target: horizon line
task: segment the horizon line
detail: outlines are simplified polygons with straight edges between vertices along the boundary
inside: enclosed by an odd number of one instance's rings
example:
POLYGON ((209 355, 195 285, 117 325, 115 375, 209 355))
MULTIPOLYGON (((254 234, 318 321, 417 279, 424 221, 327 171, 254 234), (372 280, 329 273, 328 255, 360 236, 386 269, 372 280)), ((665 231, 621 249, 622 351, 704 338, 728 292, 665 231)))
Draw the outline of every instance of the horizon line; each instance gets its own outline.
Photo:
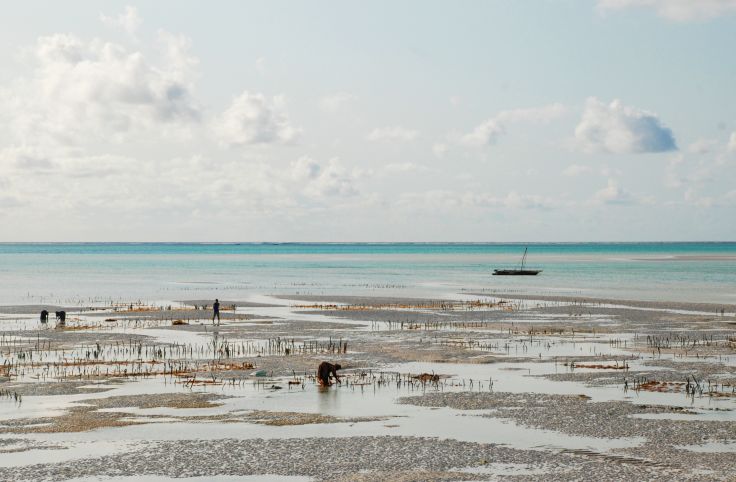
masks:
POLYGON ((142 245, 146 244, 165 245, 262 245, 268 246, 289 245, 499 245, 512 244, 516 245, 577 244, 736 244, 736 240, 660 240, 656 241, 0 241, 0 245, 50 245, 57 244, 80 245, 142 245))

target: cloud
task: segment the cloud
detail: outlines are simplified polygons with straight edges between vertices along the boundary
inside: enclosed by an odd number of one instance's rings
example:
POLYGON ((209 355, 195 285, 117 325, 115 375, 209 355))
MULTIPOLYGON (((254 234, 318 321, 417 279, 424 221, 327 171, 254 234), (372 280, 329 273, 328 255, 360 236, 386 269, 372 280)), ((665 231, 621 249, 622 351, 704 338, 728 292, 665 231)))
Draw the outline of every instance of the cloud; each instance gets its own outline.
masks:
POLYGON ((580 175, 590 173, 592 172, 592 168, 588 166, 574 164, 569 166, 563 171, 563 175, 571 177, 579 176, 580 175))
POLYGON ((264 57, 260 57, 256 59, 255 66, 257 72, 261 75, 265 75, 267 71, 266 63, 266 59, 264 57))
POLYGON ((681 155, 677 155, 670 160, 665 169, 664 184, 667 188, 675 189, 681 187, 686 180, 679 174, 678 170, 679 166, 684 163, 684 157, 681 155))
POLYGON ((22 206, 22 204, 17 197, 3 194, 0 194, 0 210, 16 208, 22 206))
POLYGON ((190 67, 196 63, 183 44, 176 48, 168 48, 170 39, 163 36, 159 41, 169 50, 166 60, 158 64, 151 64, 141 52, 128 50, 121 45, 96 40, 86 42, 73 35, 56 34, 39 38, 32 50, 33 76, 29 79, 19 79, 2 94, 3 111, 14 134, 25 144, 51 141, 64 144, 83 142, 95 137, 106 141, 124 139, 129 132, 138 131, 171 133, 200 119, 200 109, 193 99, 190 67))
POLYGON ((10 169, 14 169, 21 170, 25 172, 34 172, 51 170, 56 167, 56 164, 51 158, 50 154, 42 149, 35 146, 17 146, 13 147, 8 147, 0 150, 0 166, 10 169))
POLYGON ((200 60, 190 54, 192 43, 190 38, 182 34, 176 34, 163 30, 158 30, 157 35, 159 45, 163 51, 163 56, 165 60, 164 64, 169 70, 168 74, 177 81, 183 84, 189 84, 191 89, 192 79, 197 75, 196 70, 200 60))
POLYGON ((728 146, 728 151, 731 152, 736 152, 736 131, 734 131, 731 135, 729 139, 728 146))
POLYGON ((448 149, 447 145, 443 143, 434 143, 432 147, 433 154, 438 158, 443 158, 446 153, 448 149))
POLYGON ((718 141, 711 139, 703 139, 701 138, 692 143, 688 147, 688 152, 695 154, 707 154, 711 153, 718 147, 719 143, 718 141))
POLYGON ((578 144, 583 150, 590 152, 633 153, 652 153, 669 151, 678 149, 671 130, 663 125, 655 114, 633 107, 623 105, 618 99, 607 105, 595 98, 589 98, 586 103, 582 118, 575 131, 575 137, 578 144))
MULTIPOLYGON (((304 157, 291 164, 279 166, 273 162, 247 161, 240 159, 221 159, 197 155, 186 157, 158 157, 154 163, 146 157, 123 156, 107 154, 80 154, 73 152, 55 156, 53 170, 33 172, 26 168, 14 167, 5 168, 4 163, 9 156, 0 150, 0 197, 6 196, 8 206, 21 204, 13 216, 41 219, 51 226, 85 226, 90 219, 94 219, 93 226, 103 226, 123 235, 135 226, 161 227, 169 223, 184 225, 191 223, 201 226, 196 213, 218 218, 224 213, 239 212, 244 218, 278 213, 287 217, 305 215, 310 210, 336 209, 349 199, 360 201, 358 185, 366 174, 359 170, 346 167, 337 159, 321 162, 304 157)), ((84 232, 94 237, 93 230, 84 232)), ((71 231, 61 231, 71 235, 71 231)))
POLYGON ((293 179, 297 181, 310 181, 319 177, 322 168, 318 162, 308 157, 302 157, 291 163, 291 174, 293 179))
POLYGON ((505 132, 505 127, 499 121, 494 118, 485 121, 473 129, 470 133, 463 135, 460 139, 460 143, 469 146, 476 146, 491 145, 496 143, 499 136, 505 132))
POLYGON ((613 168, 607 165, 605 165, 600 167, 600 174, 605 177, 609 177, 620 176, 623 174, 622 170, 618 168, 613 168))
POLYGON ((107 16, 103 14, 100 14, 100 19, 106 26, 114 28, 119 28, 135 39, 139 27, 142 23, 142 19, 139 15, 137 8, 129 5, 125 7, 124 12, 114 17, 107 16))
POLYGON ((375 129, 368 134, 366 138, 371 141, 410 141, 414 140, 418 137, 419 133, 417 130, 405 128, 400 126, 389 126, 391 127, 377 128, 375 129))
POLYGON ((688 157, 681 155, 677 155, 672 158, 665 169, 664 184, 667 188, 675 189, 683 187, 694 188, 700 189, 717 180, 718 177, 717 170, 726 167, 717 160, 713 161, 709 156, 705 158, 688 159, 688 157))
POLYGON ((715 198, 708 196, 700 196, 695 188, 690 188, 685 191, 684 195, 684 199, 686 203, 694 206, 708 208, 713 206, 716 202, 715 198))
POLYGON ((411 162, 406 162, 404 163, 393 163, 389 164, 384 167, 385 171, 391 173, 410 172, 419 170, 422 166, 416 164, 411 162))
POLYGON ((655 10, 658 15, 669 20, 682 22, 696 20, 704 20, 736 12, 736 0, 598 0, 598 8, 604 11, 609 10, 619 10, 629 8, 650 8, 655 10))
POLYGON ((558 202, 552 199, 537 195, 520 194, 515 191, 510 191, 502 201, 503 206, 511 208, 522 209, 550 209, 557 206, 558 202))
POLYGON ((354 182, 362 175, 358 170, 349 171, 343 167, 339 159, 335 158, 331 159, 325 164, 320 163, 308 157, 302 157, 291 163, 291 176, 299 185, 306 196, 314 198, 335 197, 347 197, 359 194, 354 182))
POLYGON ((482 146, 495 144, 500 136, 505 133, 508 125, 521 122, 549 122, 564 115, 566 109, 562 104, 556 103, 538 108, 516 109, 503 111, 499 112, 496 116, 488 119, 477 126, 470 132, 459 137, 459 143, 468 146, 482 146))
POLYGON ((635 200, 631 193, 619 186, 615 180, 609 179, 606 187, 596 192, 594 196, 594 200, 599 203, 610 204, 629 204, 634 202, 635 200))
POLYGON ((319 102, 320 107, 323 111, 333 113, 337 112, 344 106, 356 98, 354 95, 346 92, 339 92, 327 95, 321 98, 319 102))
POLYGON ((178 235, 199 237, 202 225, 227 218, 224 213, 239 212, 239 220, 222 229, 234 238, 242 234, 237 225, 244 220, 260 219, 266 228, 282 222, 286 234, 293 219, 308 221, 310 212, 329 213, 365 202, 358 188, 368 173, 335 159, 320 161, 304 158, 289 164, 286 151, 254 150, 248 157, 234 156, 218 148, 214 139, 229 145, 294 143, 301 131, 290 120, 284 98, 246 91, 210 117, 194 98, 199 61, 191 55, 191 41, 185 36, 159 31, 154 44, 137 47, 99 39, 85 39, 71 33, 43 36, 25 50, 29 73, 0 85, 0 224, 19 226, 17 231, 5 233, 7 239, 46 239, 50 236, 93 239, 127 239, 145 229, 153 240, 178 235))
POLYGON ((485 209, 502 209, 547 210, 570 204, 562 201, 539 195, 522 194, 512 190, 505 195, 500 197, 489 193, 481 192, 458 192, 446 190, 429 190, 431 191, 403 193, 398 200, 398 205, 405 209, 414 210, 448 211, 458 209, 468 209, 472 208, 485 209))
POLYGON ((302 130, 293 126, 286 111, 285 100, 283 96, 276 96, 270 99, 260 93, 252 93, 245 91, 234 99, 231 104, 212 125, 217 137, 226 145, 284 144, 293 143, 299 136, 302 130))
POLYGON ((402 163, 391 163, 386 165, 383 169, 386 173, 390 174, 397 173, 420 172, 427 172, 434 171, 434 169, 412 162, 406 162, 402 163))

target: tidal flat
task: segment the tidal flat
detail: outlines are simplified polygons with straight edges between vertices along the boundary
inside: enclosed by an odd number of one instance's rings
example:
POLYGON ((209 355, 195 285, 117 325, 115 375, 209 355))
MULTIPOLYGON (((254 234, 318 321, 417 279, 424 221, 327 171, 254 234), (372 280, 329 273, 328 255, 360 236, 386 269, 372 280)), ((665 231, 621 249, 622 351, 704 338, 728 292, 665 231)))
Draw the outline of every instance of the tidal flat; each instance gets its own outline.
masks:
POLYGON ((223 302, 220 325, 211 322, 211 300, 103 302, 68 308, 65 327, 39 323, 39 305, 0 307, 0 480, 187 480, 438 480, 732 480, 736 479, 736 319, 733 306, 636 301, 476 292, 464 292, 435 299, 377 296, 279 294, 223 302), (324 389, 315 382, 315 367, 324 360, 342 364, 341 383, 324 389))

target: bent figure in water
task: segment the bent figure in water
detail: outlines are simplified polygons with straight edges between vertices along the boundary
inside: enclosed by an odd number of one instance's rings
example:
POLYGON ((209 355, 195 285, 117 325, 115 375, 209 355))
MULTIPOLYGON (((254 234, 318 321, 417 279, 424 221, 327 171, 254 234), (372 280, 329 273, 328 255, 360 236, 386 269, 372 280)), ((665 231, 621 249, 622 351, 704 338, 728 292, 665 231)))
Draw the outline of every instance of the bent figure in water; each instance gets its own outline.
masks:
POLYGON ((341 382, 337 374, 337 370, 341 369, 341 364, 334 364, 324 361, 319 365, 317 371, 317 375, 318 383, 321 385, 319 386, 328 387, 332 385, 330 378, 331 374, 339 384, 341 382))

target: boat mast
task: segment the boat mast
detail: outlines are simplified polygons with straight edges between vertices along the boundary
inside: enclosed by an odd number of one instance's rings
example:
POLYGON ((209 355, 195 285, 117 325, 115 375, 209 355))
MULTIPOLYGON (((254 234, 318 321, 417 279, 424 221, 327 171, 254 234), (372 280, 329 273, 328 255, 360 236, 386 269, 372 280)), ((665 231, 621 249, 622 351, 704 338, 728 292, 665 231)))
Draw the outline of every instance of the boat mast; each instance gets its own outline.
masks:
POLYGON ((519 269, 523 271, 525 263, 525 260, 527 256, 527 253, 528 247, 525 247, 524 255, 523 255, 521 263, 521 268, 519 269))

